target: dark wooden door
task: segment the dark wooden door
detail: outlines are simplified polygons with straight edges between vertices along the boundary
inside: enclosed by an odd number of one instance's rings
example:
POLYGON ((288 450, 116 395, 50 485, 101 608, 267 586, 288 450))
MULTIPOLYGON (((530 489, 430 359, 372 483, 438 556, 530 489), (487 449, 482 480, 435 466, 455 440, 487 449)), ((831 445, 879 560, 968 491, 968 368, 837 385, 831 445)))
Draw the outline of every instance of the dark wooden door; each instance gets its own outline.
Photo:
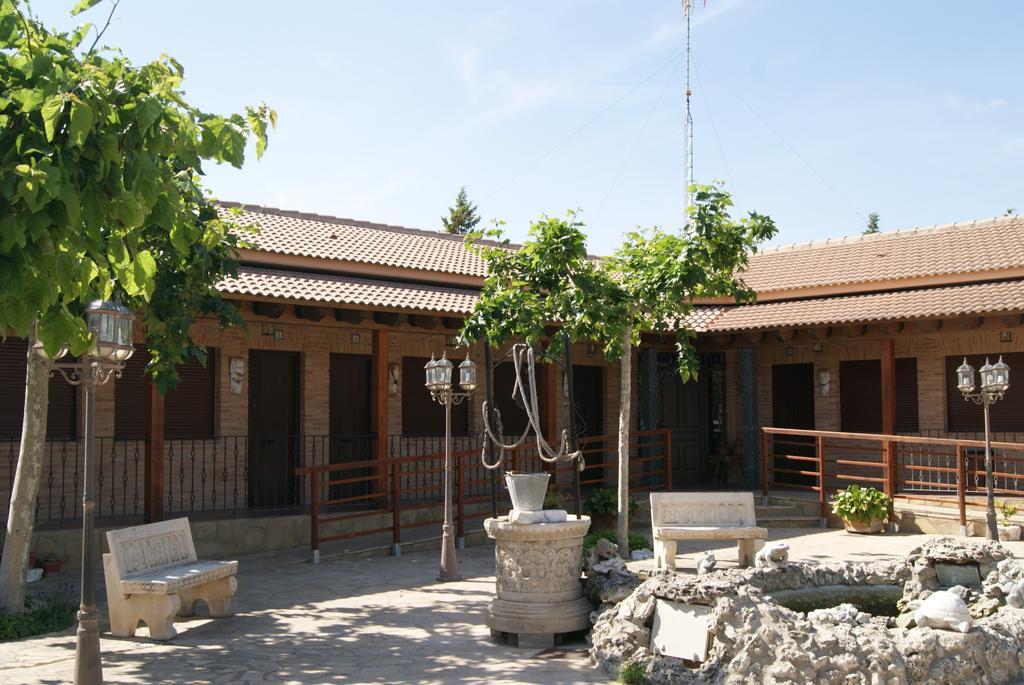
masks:
MULTIPOLYGON (((604 368, 600 366, 573 365, 573 384, 576 418, 577 433, 580 438, 599 436, 604 435, 604 368)), ((605 470, 602 464, 606 459, 605 449, 614 449, 614 446, 607 445, 602 442, 587 442, 583 445, 587 451, 584 457, 588 465, 581 474, 581 482, 590 487, 602 486, 605 481, 605 470)))
MULTIPOLYGON (((329 459, 332 464, 368 461, 374 458, 372 427, 373 391, 372 382, 372 357, 367 355, 343 354, 331 354, 330 361, 330 444, 329 459)), ((369 481, 332 485, 329 495, 331 499, 363 496, 370 493, 372 489, 369 481)), ((348 480, 372 475, 371 467, 336 471, 331 474, 331 480, 348 480)))
MULTIPOLYGON (((772 426, 780 428, 815 429, 814 407, 814 372, 812 363, 773 364, 772 371, 772 426)), ((786 455, 813 457, 815 453, 814 437, 798 436, 774 436, 772 455, 774 468, 785 470, 811 470, 814 465, 806 462, 788 459, 786 455)), ((814 484, 814 477, 780 472, 776 477, 777 482, 800 484, 814 484)))
POLYGON ((278 508, 296 506, 299 502, 299 481, 293 472, 299 465, 299 356, 297 352, 263 351, 252 350, 249 357, 248 472, 248 502, 250 508, 278 508))
POLYGON ((680 489, 699 487, 707 481, 708 452, 707 375, 702 372, 698 380, 683 382, 677 373, 669 373, 660 384, 660 427, 672 429, 672 463, 674 487, 680 489))

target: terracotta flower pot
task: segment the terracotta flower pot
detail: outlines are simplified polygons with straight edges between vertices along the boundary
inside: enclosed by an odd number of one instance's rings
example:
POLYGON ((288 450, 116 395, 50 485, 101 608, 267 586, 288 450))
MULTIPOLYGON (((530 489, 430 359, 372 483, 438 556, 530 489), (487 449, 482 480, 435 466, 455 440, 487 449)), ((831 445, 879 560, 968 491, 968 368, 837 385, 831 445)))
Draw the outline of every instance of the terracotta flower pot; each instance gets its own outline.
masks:
POLYGON ((881 532, 884 527, 884 520, 874 520, 869 523, 858 521, 854 521, 844 520, 845 531, 861 534, 875 534, 881 532))
POLYGON ((63 563, 59 561, 44 561, 42 565, 43 566, 44 574, 48 576, 55 573, 59 572, 63 563))

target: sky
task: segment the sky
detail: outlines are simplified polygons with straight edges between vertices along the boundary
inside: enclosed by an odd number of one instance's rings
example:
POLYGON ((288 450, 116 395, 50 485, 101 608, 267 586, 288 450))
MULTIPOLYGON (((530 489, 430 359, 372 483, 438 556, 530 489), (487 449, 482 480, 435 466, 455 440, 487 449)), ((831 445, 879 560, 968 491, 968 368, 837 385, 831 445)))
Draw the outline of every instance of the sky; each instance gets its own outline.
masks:
MULTIPOLYGON (((251 156, 243 170, 210 165, 206 183, 220 199, 436 230, 463 184, 486 222, 500 218, 511 239, 522 240, 532 219, 581 209, 592 253, 610 254, 633 228, 656 225, 674 229, 682 224, 684 196, 684 25, 680 0, 354 1, 122 0, 102 43, 119 47, 137 64, 170 53, 185 66, 188 100, 208 112, 229 113, 266 101, 280 117, 264 158, 251 156)), ((1024 43, 1024 2, 752 0, 695 0, 692 18, 692 98, 696 181, 724 180, 736 203, 734 216, 756 209, 777 221, 777 245, 859 234, 870 212, 879 212, 883 231, 991 217, 1024 207, 1024 43)), ((67 29, 87 20, 102 26, 110 5, 106 2, 73 19, 67 14, 73 0, 34 0, 33 9, 49 25, 67 29)))

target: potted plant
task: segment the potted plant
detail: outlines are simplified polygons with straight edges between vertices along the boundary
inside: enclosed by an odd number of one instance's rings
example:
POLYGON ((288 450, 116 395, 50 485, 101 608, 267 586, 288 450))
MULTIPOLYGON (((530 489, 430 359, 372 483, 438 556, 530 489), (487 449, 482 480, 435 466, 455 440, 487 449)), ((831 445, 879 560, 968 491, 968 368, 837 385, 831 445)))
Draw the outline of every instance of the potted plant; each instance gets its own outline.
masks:
POLYGON ((857 485, 850 485, 849 487, 836 493, 833 498, 833 513, 843 519, 847 532, 862 533, 879 533, 888 517, 892 499, 887 495, 873 487, 861 487, 857 485))
POLYGON ((47 576, 59 572, 62 565, 62 561, 56 558, 54 554, 50 553, 43 559, 42 563, 44 574, 47 576))
MULTIPOLYGON (((617 493, 609 488, 597 488, 591 492, 582 505, 583 513, 591 517, 592 521, 591 529, 615 529, 618 509, 617 498, 617 493)), ((639 505, 634 498, 630 497, 629 502, 629 516, 633 517, 639 505)))
POLYGON ((1017 541, 1021 539, 1022 533, 1022 526, 1018 524, 1016 525, 1012 523, 1012 518, 1019 510, 1018 506, 1006 501, 998 501, 996 503, 1000 513, 1001 523, 998 527, 998 536, 1000 540, 1009 541, 1017 541))

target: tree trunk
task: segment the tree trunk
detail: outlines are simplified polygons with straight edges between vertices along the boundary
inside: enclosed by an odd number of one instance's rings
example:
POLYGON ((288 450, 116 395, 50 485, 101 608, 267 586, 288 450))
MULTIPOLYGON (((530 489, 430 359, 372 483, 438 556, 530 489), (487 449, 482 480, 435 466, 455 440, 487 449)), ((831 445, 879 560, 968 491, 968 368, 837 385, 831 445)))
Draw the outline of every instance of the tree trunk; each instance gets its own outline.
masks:
POLYGON ((630 553, 628 540, 629 522, 629 455, 630 433, 632 343, 631 328, 627 328, 623 336, 623 353, 620 364, 620 395, 618 449, 618 507, 617 540, 619 554, 627 560, 630 553))
POLYGON ((23 609, 25 596, 25 575, 30 542, 33 530, 37 496, 43 468, 46 432, 49 382, 49 370, 45 362, 33 351, 34 334, 29 339, 26 375, 25 401, 19 457, 12 492, 2 559, 0 563, 0 613, 15 613, 23 609))

